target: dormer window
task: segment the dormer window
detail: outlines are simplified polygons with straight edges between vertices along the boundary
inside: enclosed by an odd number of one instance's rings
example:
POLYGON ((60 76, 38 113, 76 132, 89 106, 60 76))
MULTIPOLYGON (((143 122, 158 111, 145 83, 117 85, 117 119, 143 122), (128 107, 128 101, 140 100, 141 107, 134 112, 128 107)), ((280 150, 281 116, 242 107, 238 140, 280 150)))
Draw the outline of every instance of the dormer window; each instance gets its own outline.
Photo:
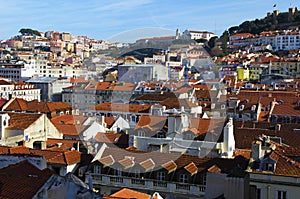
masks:
POLYGON ((275 172, 274 171, 274 164, 270 163, 266 163, 265 166, 265 171, 275 172))
POLYGON ((256 105, 252 105, 251 110, 251 111, 255 111, 256 109, 256 105))
POLYGON ((244 110, 244 105, 241 105, 239 108, 240 111, 244 110))

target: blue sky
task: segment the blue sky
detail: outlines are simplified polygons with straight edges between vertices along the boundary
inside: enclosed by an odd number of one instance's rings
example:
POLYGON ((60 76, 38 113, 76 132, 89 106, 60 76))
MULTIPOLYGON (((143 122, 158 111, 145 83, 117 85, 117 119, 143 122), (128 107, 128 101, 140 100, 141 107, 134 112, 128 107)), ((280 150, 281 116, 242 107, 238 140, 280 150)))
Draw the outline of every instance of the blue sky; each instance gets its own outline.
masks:
POLYGON ((215 32, 219 35, 226 29, 232 26, 237 25, 246 20, 250 20, 264 17, 266 13, 274 10, 273 5, 276 4, 276 8, 283 12, 288 10, 290 6, 300 8, 300 0, 237 0, 233 1, 223 0, 211 0, 207 1, 195 0, 121 0, 88 0, 84 1, 80 0, 46 0, 42 1, 36 0, 10 0, 8 1, 0 0, 2 8, 0 14, 0 39, 7 39, 12 36, 17 35, 20 28, 29 28, 36 29, 40 31, 54 30, 62 32, 70 32, 75 35, 85 35, 91 38, 125 41, 131 42, 138 38, 148 37, 162 35, 174 35, 177 27, 184 31, 185 29, 200 30, 206 30, 215 32))

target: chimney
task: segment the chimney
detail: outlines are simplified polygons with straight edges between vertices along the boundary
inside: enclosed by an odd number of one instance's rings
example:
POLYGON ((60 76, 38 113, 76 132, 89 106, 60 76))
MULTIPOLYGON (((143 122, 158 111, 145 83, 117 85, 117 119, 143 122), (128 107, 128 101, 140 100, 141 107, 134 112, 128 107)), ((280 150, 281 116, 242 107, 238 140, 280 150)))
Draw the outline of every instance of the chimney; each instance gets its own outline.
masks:
POLYGON ((224 128, 224 132, 223 145, 222 149, 223 154, 227 154, 225 156, 228 158, 232 158, 235 148, 234 130, 233 122, 232 118, 229 118, 229 120, 224 128))
POLYGON ((181 113, 184 113, 185 112, 184 107, 185 106, 181 106, 181 113))
POLYGON ((255 161, 259 161, 264 155, 264 151, 262 149, 262 142, 260 141, 256 141, 252 144, 251 153, 251 158, 255 161))
POLYGON ((0 123, 1 121, 0 128, 0 134, 1 132, 0 136, 0 140, 1 139, 5 137, 5 129, 9 126, 9 122, 10 116, 6 113, 2 114, 0 114, 0 123))

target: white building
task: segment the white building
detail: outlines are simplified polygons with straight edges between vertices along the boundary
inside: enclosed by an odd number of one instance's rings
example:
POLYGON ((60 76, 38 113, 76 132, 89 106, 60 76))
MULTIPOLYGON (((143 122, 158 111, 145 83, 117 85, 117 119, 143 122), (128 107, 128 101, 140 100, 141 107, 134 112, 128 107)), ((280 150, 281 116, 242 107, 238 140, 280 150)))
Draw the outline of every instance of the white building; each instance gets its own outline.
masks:
POLYGON ((211 32, 205 31, 199 31, 189 30, 185 30, 182 35, 183 38, 196 40, 199 39, 206 39, 208 41, 213 37, 217 37, 217 35, 211 32))
POLYGON ((17 83, 12 83, 8 81, 2 79, 2 81, 0 78, 0 97, 3 98, 7 99, 7 100, 14 96, 20 98, 30 101, 32 100, 36 100, 40 101, 40 90, 39 88, 35 88, 34 85, 29 84, 17 83))

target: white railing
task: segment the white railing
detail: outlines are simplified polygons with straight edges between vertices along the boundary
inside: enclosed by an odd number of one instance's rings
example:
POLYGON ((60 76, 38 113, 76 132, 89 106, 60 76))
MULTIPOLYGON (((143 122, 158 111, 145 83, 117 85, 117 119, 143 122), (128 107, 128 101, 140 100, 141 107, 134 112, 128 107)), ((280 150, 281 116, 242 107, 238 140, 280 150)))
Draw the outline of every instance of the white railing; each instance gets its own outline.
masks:
POLYGON ((186 183, 173 182, 165 181, 161 181, 150 179, 141 179, 129 177, 121 176, 115 176, 100 174, 91 174, 92 179, 92 183, 95 185, 103 185, 117 187, 129 187, 138 189, 142 189, 149 190, 149 189, 163 192, 169 192, 183 194, 188 194, 192 195, 203 196, 205 192, 205 185, 190 184, 186 183))

